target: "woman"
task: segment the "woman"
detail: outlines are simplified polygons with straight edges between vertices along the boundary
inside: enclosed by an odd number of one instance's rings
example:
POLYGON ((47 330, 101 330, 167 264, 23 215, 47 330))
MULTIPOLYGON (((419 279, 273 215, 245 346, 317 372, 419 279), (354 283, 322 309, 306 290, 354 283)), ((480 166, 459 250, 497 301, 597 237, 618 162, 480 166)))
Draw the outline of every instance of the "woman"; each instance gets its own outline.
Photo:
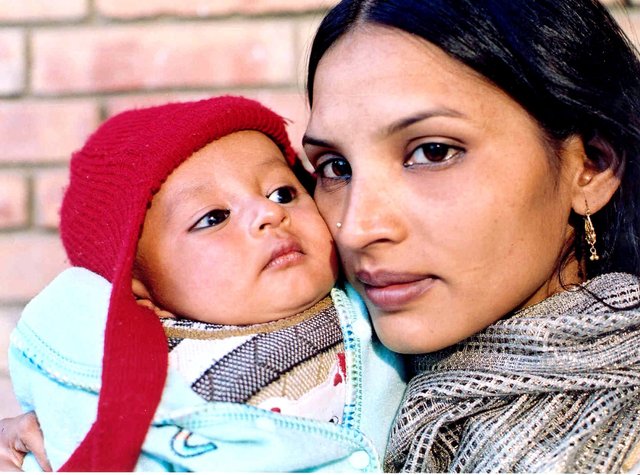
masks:
POLYGON ((304 147, 317 173, 316 201, 337 242, 347 278, 364 297, 381 340, 395 351, 414 354, 414 376, 401 406, 390 439, 385 468, 390 471, 615 472, 634 465, 640 445, 640 311, 640 261, 638 200, 640 136, 640 67, 634 53, 606 11, 594 0, 377 0, 344 0, 326 16, 313 43, 307 87, 312 111, 304 147))
POLYGON ((414 374, 392 431, 384 468, 390 471, 610 472, 623 470, 640 443, 640 337, 639 286, 640 262, 639 165, 640 69, 637 59, 606 10, 594 0, 431 0, 422 2, 345 0, 328 14, 319 29, 311 52, 308 80, 311 117, 303 143, 318 176, 315 198, 336 239, 347 278, 365 299, 381 342, 397 352, 424 355, 414 358, 414 374))

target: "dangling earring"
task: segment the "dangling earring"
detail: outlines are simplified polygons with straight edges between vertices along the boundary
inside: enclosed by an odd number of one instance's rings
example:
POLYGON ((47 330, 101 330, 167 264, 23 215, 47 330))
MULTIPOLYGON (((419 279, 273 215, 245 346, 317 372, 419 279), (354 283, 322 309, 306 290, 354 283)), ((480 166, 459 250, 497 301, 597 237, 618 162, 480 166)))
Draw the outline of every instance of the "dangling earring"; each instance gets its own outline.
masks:
POLYGON ((592 261, 596 261, 600 259, 599 258, 595 246, 596 240, 596 236, 595 229, 591 220, 591 215, 586 198, 585 200, 586 210, 586 214, 584 218, 585 239, 590 248, 590 255, 589 259, 592 261))

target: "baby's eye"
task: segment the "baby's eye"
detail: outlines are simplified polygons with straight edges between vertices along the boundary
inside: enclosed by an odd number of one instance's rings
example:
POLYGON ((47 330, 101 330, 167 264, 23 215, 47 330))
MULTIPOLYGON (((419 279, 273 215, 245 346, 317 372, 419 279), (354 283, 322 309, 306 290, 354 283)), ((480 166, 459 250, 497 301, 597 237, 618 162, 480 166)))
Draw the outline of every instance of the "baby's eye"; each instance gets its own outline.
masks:
POLYGON ((333 158, 323 162, 317 166, 315 172, 319 178, 334 179, 348 179, 351 175, 351 168, 349 162, 343 158, 333 158))
POLYGON ((297 195, 297 191, 294 187, 288 186, 284 186, 278 188, 267 196, 268 199, 277 203, 284 204, 289 203, 294 200, 297 195))
POLYGON ((419 145, 410 155, 408 159, 404 162, 404 166, 407 167, 418 164, 436 165, 445 163, 452 159, 460 157, 464 154, 465 150, 459 147, 444 143, 436 142, 430 142, 419 145))
POLYGON ((230 215, 230 210, 224 209, 216 209, 208 212, 195 223, 189 230, 196 230, 209 228, 220 224, 226 220, 230 215))

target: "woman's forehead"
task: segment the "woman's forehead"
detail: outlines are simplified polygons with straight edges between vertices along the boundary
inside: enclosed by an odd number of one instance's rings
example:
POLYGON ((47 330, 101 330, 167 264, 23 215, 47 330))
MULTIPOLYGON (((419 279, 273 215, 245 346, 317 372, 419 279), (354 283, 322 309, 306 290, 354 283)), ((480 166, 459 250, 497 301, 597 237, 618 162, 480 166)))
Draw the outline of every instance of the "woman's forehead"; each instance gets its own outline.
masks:
POLYGON ((380 27, 375 27, 351 32, 332 47, 321 61, 317 71, 314 86, 314 99, 306 136, 318 139, 330 139, 322 135, 333 129, 337 134, 368 130, 369 134, 381 135, 386 129, 419 115, 443 115, 481 119, 480 109, 492 107, 496 100, 508 103, 514 108, 521 109, 505 93, 470 68, 452 58, 434 45, 399 30, 380 27))

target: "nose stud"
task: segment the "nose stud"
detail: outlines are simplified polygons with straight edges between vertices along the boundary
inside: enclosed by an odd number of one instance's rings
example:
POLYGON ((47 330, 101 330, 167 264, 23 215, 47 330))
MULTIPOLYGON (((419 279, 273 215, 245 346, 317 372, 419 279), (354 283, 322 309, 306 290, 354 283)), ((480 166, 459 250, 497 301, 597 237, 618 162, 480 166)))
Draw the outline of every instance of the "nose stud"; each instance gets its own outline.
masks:
POLYGON ((341 228, 342 227, 342 223, 341 222, 337 222, 336 225, 337 228, 341 228))

